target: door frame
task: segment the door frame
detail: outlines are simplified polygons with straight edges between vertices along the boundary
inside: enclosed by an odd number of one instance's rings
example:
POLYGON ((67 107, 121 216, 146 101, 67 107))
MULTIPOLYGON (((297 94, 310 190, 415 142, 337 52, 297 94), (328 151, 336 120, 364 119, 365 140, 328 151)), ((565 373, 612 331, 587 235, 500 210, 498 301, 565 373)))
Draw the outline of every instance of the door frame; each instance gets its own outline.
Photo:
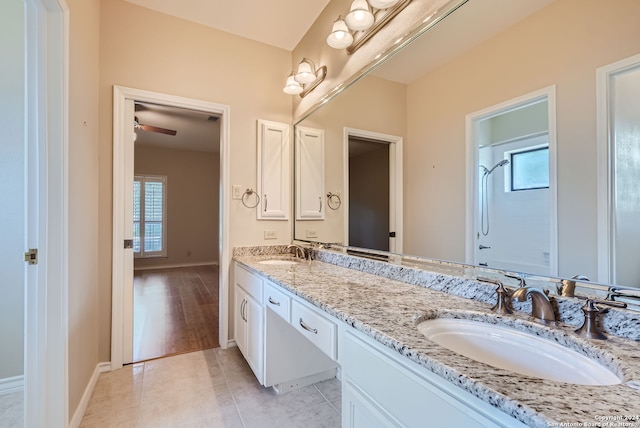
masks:
POLYGON ((230 141, 230 106, 206 101, 119 86, 113 86, 113 195, 112 304, 111 363, 111 370, 121 368, 126 361, 132 359, 133 315, 133 296, 132 289, 126 290, 128 281, 132 288, 131 276, 127 282, 127 275, 133 275, 132 265, 130 273, 126 270, 129 249, 123 249, 123 241, 132 237, 125 236, 126 224, 124 215, 125 199, 129 193, 125 168, 130 168, 133 177, 133 149, 126 144, 133 143, 133 110, 131 106, 133 100, 201 111, 220 116, 220 208, 219 239, 219 344, 224 349, 228 346, 229 289, 228 284, 230 258, 229 235, 229 225, 230 141))
POLYGON ((69 40, 69 10, 65 0, 25 0, 26 108, 24 113, 26 121, 25 136, 27 159, 27 196, 25 200, 28 214, 26 247, 39 249, 38 265, 25 265, 26 286, 25 291, 24 428, 48 426, 65 427, 68 423, 68 206, 69 40))
POLYGON ((476 143, 476 136, 475 126, 478 121, 487 119, 546 98, 548 103, 549 172, 550 250, 549 276, 558 276, 558 270, 557 181, 557 139, 556 116, 556 85, 552 85, 523 95, 466 115, 465 121, 466 137, 466 199, 465 246, 465 264, 477 265, 476 255, 478 215, 478 190, 479 149, 476 143))
POLYGON ((610 76, 640 65, 640 53, 596 69, 596 105, 597 167, 597 268, 598 282, 605 284, 614 282, 614 271, 612 267, 615 257, 613 249, 612 229, 616 226, 611 223, 614 221, 611 188, 613 181, 613 171, 611 158, 610 99, 610 76))
POLYGON ((395 238, 389 238, 389 253, 403 254, 403 138, 398 136, 354 128, 346 127, 343 130, 343 154, 344 158, 343 167, 343 177, 344 181, 343 186, 344 192, 343 196, 344 216, 344 244, 349 246, 349 140, 351 137, 375 140, 389 144, 389 161, 390 165, 389 184, 389 218, 390 226, 394 226, 389 230, 395 230, 396 234, 395 238))

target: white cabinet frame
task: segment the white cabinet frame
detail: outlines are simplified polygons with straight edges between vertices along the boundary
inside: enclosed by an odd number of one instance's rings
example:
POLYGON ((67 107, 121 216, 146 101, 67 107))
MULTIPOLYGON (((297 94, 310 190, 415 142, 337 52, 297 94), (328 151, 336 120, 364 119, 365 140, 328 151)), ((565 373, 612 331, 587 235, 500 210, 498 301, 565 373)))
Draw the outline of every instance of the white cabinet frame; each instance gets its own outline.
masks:
POLYGON ((324 130, 302 127, 297 127, 298 134, 295 142, 296 170, 296 220, 321 220, 325 218, 324 196, 325 192, 325 134, 324 130))
POLYGON ((257 124, 258 128, 257 137, 258 144, 257 151, 257 173, 258 179, 257 192, 260 197, 257 214, 257 220, 288 220, 290 208, 289 200, 290 190, 290 125, 263 120, 258 120, 257 124))

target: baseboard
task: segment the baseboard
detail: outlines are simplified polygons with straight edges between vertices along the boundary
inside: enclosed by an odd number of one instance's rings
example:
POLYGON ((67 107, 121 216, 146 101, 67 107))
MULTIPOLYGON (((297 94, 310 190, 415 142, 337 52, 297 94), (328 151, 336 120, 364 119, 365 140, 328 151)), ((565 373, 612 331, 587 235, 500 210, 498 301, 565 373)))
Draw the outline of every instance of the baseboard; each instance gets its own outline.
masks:
POLYGON ((97 364, 86 388, 69 424, 69 428, 78 428, 81 422, 88 405, 94 389, 98 380, 99 374, 101 373, 110 371, 111 366, 111 362, 103 362, 97 364))
POLYGON ((277 394, 279 394, 299 389, 315 383, 334 378, 336 377, 336 369, 334 368, 323 372, 308 376, 288 382, 284 382, 273 386, 273 388, 277 394))
POLYGON ((206 262, 186 263, 176 264, 160 265, 148 266, 138 267, 134 267, 134 271, 145 270, 163 269, 180 268, 189 267, 208 266, 217 265, 220 263, 217 261, 213 261, 211 262, 206 262))
POLYGON ((8 394, 16 392, 24 391, 24 375, 19 375, 21 376, 17 376, 6 378, 0 379, 0 395, 8 394))

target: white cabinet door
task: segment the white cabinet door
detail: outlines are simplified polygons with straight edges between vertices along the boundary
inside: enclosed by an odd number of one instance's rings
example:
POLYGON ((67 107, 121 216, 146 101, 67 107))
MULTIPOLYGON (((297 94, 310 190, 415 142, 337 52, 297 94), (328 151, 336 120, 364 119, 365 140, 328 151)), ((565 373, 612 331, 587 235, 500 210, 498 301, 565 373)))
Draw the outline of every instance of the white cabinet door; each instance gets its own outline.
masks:
POLYGON ((247 299, 247 295, 242 288, 236 285, 234 291, 234 310, 235 314, 234 319, 234 336, 236 344, 244 356, 246 354, 247 334, 247 330, 244 312, 245 312, 245 306, 247 299))
POLYGON ((324 130, 301 127, 297 127, 296 150, 296 216, 297 220, 311 220, 324 219, 324 187, 325 177, 324 154, 324 130))
POLYGON ((262 120, 258 120, 258 163, 257 167, 258 177, 257 192, 260 197, 257 215, 257 219, 268 220, 287 220, 289 215, 290 173, 291 168, 290 161, 290 127, 286 124, 262 120))
POLYGON ((347 428, 396 428, 400 426, 392 421, 381 409, 363 395, 349 382, 344 382, 342 390, 342 427, 347 428))
POLYGON ((264 385, 263 372, 263 361, 264 337, 263 306, 252 298, 247 296, 245 306, 245 315, 247 331, 246 332, 246 351, 244 355, 247 361, 260 383, 264 385))

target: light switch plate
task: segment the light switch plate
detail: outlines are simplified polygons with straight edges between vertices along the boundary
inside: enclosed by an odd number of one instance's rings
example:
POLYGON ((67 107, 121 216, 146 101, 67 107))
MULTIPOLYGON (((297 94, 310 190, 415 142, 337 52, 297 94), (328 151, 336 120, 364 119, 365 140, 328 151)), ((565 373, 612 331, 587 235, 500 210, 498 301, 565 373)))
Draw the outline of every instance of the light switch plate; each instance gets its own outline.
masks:
POLYGON ((277 232, 273 230, 264 230, 264 238, 265 240, 272 239, 277 239, 277 232))
POLYGON ((242 185, 233 185, 232 188, 232 198, 234 199, 238 199, 238 200, 242 198, 242 193, 243 195, 242 189, 242 185))
POLYGON ((306 232, 306 237, 309 238, 318 238, 318 235, 317 230, 313 229, 307 229, 306 232))

